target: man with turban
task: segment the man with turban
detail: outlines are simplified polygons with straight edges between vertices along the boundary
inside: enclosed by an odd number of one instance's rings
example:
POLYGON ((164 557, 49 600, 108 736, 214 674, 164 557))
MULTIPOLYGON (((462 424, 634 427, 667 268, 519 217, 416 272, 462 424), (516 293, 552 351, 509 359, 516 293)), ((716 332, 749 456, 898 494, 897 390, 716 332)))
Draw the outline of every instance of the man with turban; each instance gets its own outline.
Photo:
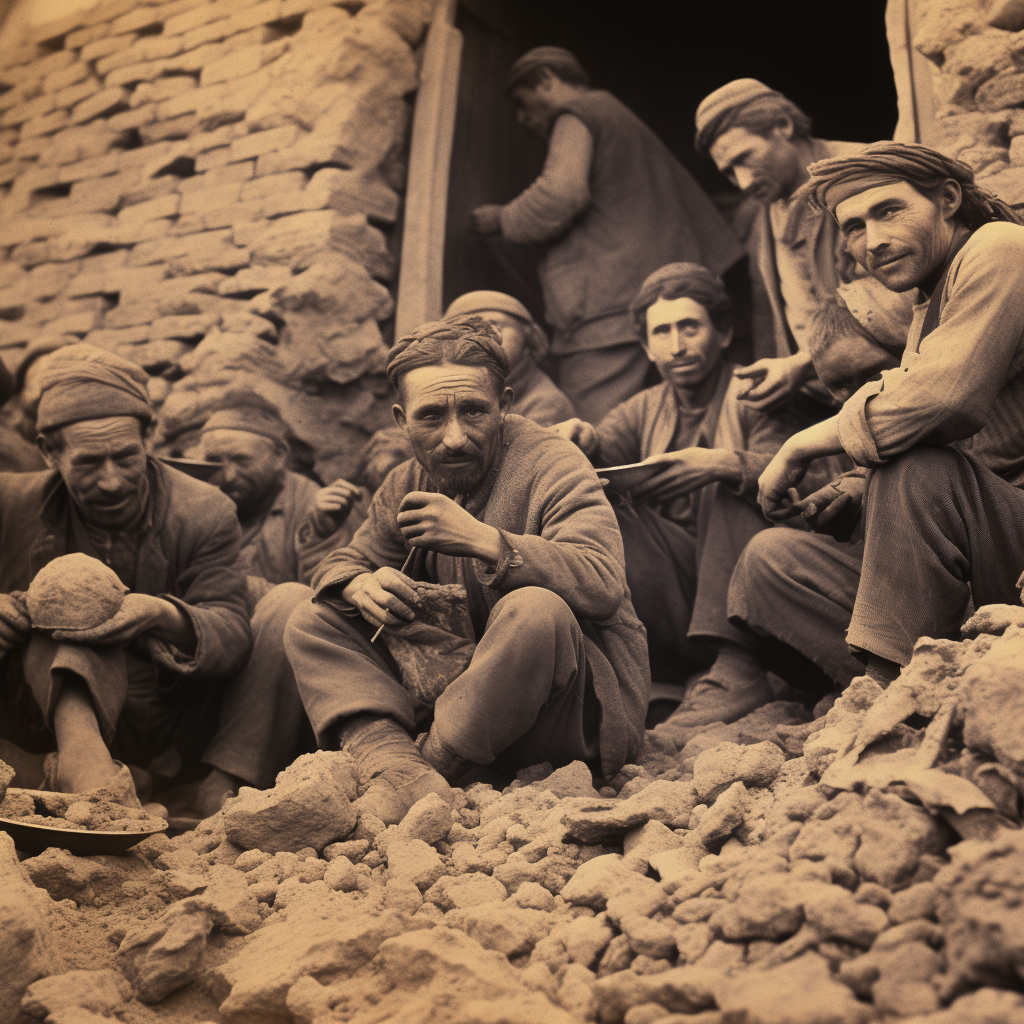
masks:
POLYGON ((844 249, 843 240, 833 221, 797 195, 811 161, 858 152, 861 144, 825 141, 811 136, 811 119, 784 95, 749 77, 727 83, 707 96, 697 108, 695 145, 747 197, 734 218, 746 237, 755 295, 765 295, 771 316, 755 316, 754 363, 736 372, 748 385, 742 400, 765 409, 801 393, 807 402, 806 423, 830 414, 835 405, 830 391, 843 398, 873 374, 897 364, 910 325, 909 302, 864 274, 844 249))
POLYGON ((472 212, 472 224, 481 233, 499 233, 511 243, 544 243, 548 247, 538 269, 544 296, 545 318, 554 330, 551 354, 557 368, 556 382, 572 401, 578 415, 595 424, 609 409, 642 389, 649 367, 628 312, 629 302, 648 273, 669 262, 686 260, 703 264, 716 274, 724 273, 744 255, 737 238, 700 187, 651 130, 609 92, 590 88, 587 74, 568 50, 544 45, 522 55, 510 70, 506 89, 521 124, 550 141, 542 175, 522 193, 504 205, 485 205, 472 212))
POLYGON ((647 630, 653 678, 658 681, 680 684, 701 664, 714 664, 688 691, 672 722, 680 728, 735 720, 772 699, 772 692, 758 659, 754 639, 727 622, 726 595, 736 560, 751 537, 770 526, 756 506, 756 480, 781 445, 800 425, 787 407, 765 412, 739 400, 744 383, 722 354, 732 339, 732 308, 722 281, 693 263, 676 263, 660 268, 643 283, 630 308, 638 330, 645 338, 645 350, 664 381, 615 407, 595 428, 577 419, 558 425, 557 432, 576 441, 598 467, 650 461, 661 471, 625 493, 615 492, 615 475, 608 474, 626 555, 627 580, 634 605, 647 630))
POLYGON ((864 669, 849 647, 866 660, 868 673, 884 683, 907 664, 919 637, 956 638, 968 604, 1017 603, 1016 585, 1024 563, 1024 277, 1024 227, 1015 211, 976 184, 969 166, 917 144, 878 143, 849 158, 813 163, 805 195, 833 217, 850 252, 871 275, 891 290, 915 294, 914 320, 901 364, 861 387, 834 417, 790 437, 760 478, 760 504, 770 518, 786 518, 806 510, 807 504, 847 506, 841 512, 847 519, 860 513, 861 496, 835 493, 793 503, 788 495, 811 459, 843 451, 871 473, 863 502, 864 544, 841 543, 816 534, 770 530, 753 539, 738 563, 730 591, 729 612, 772 647, 780 664, 806 679, 840 687, 864 669))
POLYGON ((145 372, 134 363, 89 345, 76 343, 51 359, 41 383, 37 417, 40 448, 50 470, 0 475, 0 726, 4 738, 31 752, 58 751, 56 786, 67 793, 114 788, 128 801, 135 795, 115 757, 169 778, 196 768, 215 730, 220 682, 243 667, 252 646, 243 577, 237 570, 239 528, 231 502, 218 491, 147 457, 143 430, 152 417, 145 372), (89 555, 111 568, 129 592, 118 615, 67 640, 34 627, 23 595, 40 569, 57 557, 74 552, 89 555))
POLYGON ((351 751, 368 788, 362 806, 387 822, 398 821, 415 801, 432 791, 451 801, 449 785, 475 765, 490 765, 509 776, 531 763, 584 761, 607 779, 640 753, 650 684, 643 630, 628 598, 619 528, 593 469, 575 445, 510 412, 509 361, 496 330, 481 317, 426 324, 393 346, 387 372, 399 398, 393 414, 409 435, 416 457, 394 469, 373 498, 368 517, 348 546, 325 558, 314 579, 315 598, 292 613, 285 646, 320 747, 351 751), (393 638, 428 626, 415 581, 466 588, 458 604, 468 622, 455 678, 427 694, 389 652, 393 638))

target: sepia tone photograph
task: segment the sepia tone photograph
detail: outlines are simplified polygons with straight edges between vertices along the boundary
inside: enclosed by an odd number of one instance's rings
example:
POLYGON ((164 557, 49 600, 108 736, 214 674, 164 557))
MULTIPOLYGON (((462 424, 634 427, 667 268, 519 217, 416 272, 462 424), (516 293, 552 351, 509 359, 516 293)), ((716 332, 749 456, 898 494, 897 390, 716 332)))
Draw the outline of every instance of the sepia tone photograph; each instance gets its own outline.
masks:
POLYGON ((637 1, 617 6, 574 0, 0 0, 0 1024, 1024 1024, 1024 0, 637 1))

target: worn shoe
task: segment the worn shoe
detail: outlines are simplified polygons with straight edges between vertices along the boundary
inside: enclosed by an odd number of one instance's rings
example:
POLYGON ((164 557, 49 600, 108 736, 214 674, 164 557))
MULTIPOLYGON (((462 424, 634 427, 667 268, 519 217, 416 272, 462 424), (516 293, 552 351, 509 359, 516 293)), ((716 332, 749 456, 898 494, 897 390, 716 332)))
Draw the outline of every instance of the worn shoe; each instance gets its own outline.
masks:
POLYGON ((437 735, 436 730, 432 729, 417 738, 416 744, 427 762, 432 765, 439 774, 451 783, 460 778, 474 763, 461 757, 444 744, 437 735))
POLYGON ((695 681, 679 707, 664 724, 676 730, 704 726, 716 723, 731 723, 774 700, 774 694, 765 674, 751 653, 742 648, 723 648, 710 670, 695 681))

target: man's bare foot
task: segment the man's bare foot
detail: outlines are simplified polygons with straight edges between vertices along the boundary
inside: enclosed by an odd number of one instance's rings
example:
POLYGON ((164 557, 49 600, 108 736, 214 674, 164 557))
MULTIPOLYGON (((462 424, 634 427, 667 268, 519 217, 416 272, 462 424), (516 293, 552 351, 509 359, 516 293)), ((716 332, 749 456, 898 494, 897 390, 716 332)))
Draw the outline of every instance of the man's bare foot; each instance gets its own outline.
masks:
POLYGON ((197 816, 203 820, 216 814, 221 810, 228 799, 237 795, 240 787, 245 781, 218 768, 213 768, 200 785, 198 791, 194 807, 197 816))

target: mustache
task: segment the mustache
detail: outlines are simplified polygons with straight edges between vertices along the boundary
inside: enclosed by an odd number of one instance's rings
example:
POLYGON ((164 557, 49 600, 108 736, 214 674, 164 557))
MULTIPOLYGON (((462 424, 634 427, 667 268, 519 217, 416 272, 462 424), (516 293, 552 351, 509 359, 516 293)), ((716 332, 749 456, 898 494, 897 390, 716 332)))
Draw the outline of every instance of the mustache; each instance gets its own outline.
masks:
POLYGON ((910 254, 912 250, 905 250, 893 250, 876 256, 868 255, 868 267, 873 270, 884 266, 910 254))

